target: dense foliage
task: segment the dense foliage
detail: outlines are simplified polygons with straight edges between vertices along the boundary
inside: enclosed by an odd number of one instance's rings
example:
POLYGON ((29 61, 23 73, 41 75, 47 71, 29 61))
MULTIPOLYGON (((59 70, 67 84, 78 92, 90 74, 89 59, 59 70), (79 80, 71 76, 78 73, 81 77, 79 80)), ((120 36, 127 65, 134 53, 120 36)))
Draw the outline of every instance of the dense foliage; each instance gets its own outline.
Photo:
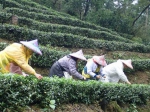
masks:
POLYGON ((149 48, 150 46, 146 46, 142 44, 133 43, 135 44, 120 42, 113 41, 97 40, 88 38, 76 35, 63 33, 56 32, 58 33, 52 32, 45 32, 36 30, 32 30, 27 28, 17 26, 6 24, 5 25, 1 24, 0 23, 0 27, 1 33, 2 33, 1 38, 6 38, 4 39, 12 40, 17 42, 21 40, 27 40, 37 38, 41 44, 46 46, 47 45, 63 47, 74 48, 96 48, 101 49, 103 48, 107 50, 108 51, 133 51, 146 53, 149 52, 150 49, 149 48))
MULTIPOLYGON (((54 47, 59 47, 71 49, 75 48, 78 49, 96 49, 100 50, 104 49, 106 52, 113 51, 126 51, 144 53, 150 53, 150 45, 137 44, 133 40, 140 42, 139 38, 132 38, 138 28, 144 20, 143 18, 149 13, 143 13, 140 19, 138 19, 134 25, 135 28, 131 27, 131 23, 145 5, 147 3, 146 0, 143 3, 139 0, 138 4, 132 4, 133 0, 120 0, 118 4, 114 4, 115 0, 62 0, 62 2, 54 0, 5 0, 0 0, 0 10, 1 8, 0 17, 0 38, 18 42, 21 40, 31 40, 37 38, 40 44, 40 48, 43 54, 42 56, 34 54, 31 59, 31 66, 34 66, 44 68, 50 68, 53 63, 60 58, 70 53, 70 51, 65 51, 59 50, 54 47), (16 14, 18 18, 18 24, 14 26, 11 22, 11 17, 16 14), (61 11, 67 12, 69 14, 58 12, 48 7, 56 8, 61 11), (38 4, 32 1, 41 2, 38 4), (83 20, 89 21, 90 22, 81 21, 83 20), (114 31, 119 31, 119 34, 114 31), (130 11, 132 8, 132 14, 130 11), (43 4, 46 6, 39 5, 43 4)), ((32 76, 24 77, 12 74, 0 74, 0 79, 1 89, 0 93, 1 97, 0 110, 7 111, 7 110, 20 111, 21 107, 29 106, 33 104, 39 104, 43 108, 54 108, 54 103, 56 100, 56 107, 63 103, 84 103, 89 104, 98 101, 106 100, 107 102, 114 101, 118 101, 128 104, 146 104, 147 100, 150 100, 150 86, 145 84, 134 84, 130 85, 120 84, 104 84, 97 81, 78 81, 69 79, 69 80, 62 78, 54 78, 44 77, 41 81, 32 76)), ((126 69, 125 72, 130 72, 131 74, 136 71, 143 71, 150 68, 150 59, 136 59, 132 58, 133 70, 126 69)), ((80 62, 78 68, 79 72, 81 72, 86 62, 80 62)), ((4 49, 9 43, 0 43, 0 51, 4 49)), ((113 62, 118 58, 116 55, 114 60, 106 59, 108 64, 113 62)), ((86 55, 87 59, 93 56, 86 55)), ((148 43, 148 37, 145 41, 148 43)))
POLYGON ((56 0, 50 0, 52 1, 46 0, 36 0, 31 0, 37 2, 53 9, 63 12, 67 13, 82 20, 83 20, 111 29, 118 32, 123 33, 131 34, 135 36, 135 38, 140 39, 138 38, 142 39, 143 43, 148 44, 149 44, 150 39, 149 36, 149 28, 150 30, 149 23, 149 19, 150 21, 149 14, 150 16, 149 9, 150 4, 149 0, 62 0, 64 1, 56 0))
MULTIPOLYGON (((33 66, 44 67, 48 68, 51 67, 54 62, 64 56, 70 54, 70 52, 68 51, 62 51, 55 49, 47 48, 43 46, 40 46, 40 48, 43 54, 44 55, 40 56, 36 54, 33 55, 31 59, 31 65, 33 66)), ((134 69, 132 70, 128 69, 124 71, 132 73, 134 72, 137 71, 142 71, 146 70, 150 68, 150 60, 148 59, 133 59, 132 61, 133 67, 134 69)), ((80 62, 78 66, 78 70, 81 72, 84 67, 86 63, 87 62, 84 61, 80 62)), ((4 43, 0 43, 0 51, 4 49, 8 44, 4 43)), ((114 60, 106 59, 107 63, 109 64, 117 60, 114 60)), ((93 56, 87 55, 86 54, 87 59, 92 57, 93 56)))
POLYGON ((26 77, 21 76, 12 74, 6 74, 2 75, 1 73, 0 78, 0 82, 1 86, 0 97, 1 101, 0 106, 0 110, 6 111, 6 109, 11 111, 14 112, 14 109, 20 111, 21 107, 25 107, 25 106, 38 103, 42 108, 45 107, 50 107, 51 101, 52 99, 56 101, 56 106, 57 106, 63 103, 70 103, 74 102, 79 103, 84 103, 88 104, 93 102, 96 101, 100 101, 104 99, 109 102, 112 101, 119 101, 124 103, 145 104, 146 104, 147 99, 148 101, 150 97, 150 89, 149 85, 140 85, 132 84, 134 85, 116 84, 112 84, 106 83, 104 84, 100 82, 96 81, 78 81, 70 79, 58 78, 57 77, 53 78, 44 77, 42 80, 39 80, 34 77, 30 76, 26 77))

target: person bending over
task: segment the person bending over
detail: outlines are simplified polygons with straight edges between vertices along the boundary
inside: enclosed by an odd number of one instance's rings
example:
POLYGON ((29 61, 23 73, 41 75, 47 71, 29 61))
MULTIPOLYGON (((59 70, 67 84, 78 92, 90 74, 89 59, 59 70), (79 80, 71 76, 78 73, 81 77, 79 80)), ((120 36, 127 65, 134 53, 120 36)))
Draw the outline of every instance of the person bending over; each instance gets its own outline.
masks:
POLYGON ((49 76, 52 77, 56 75, 56 76, 60 77, 64 77, 64 72, 68 72, 73 78, 76 78, 81 80, 85 80, 86 78, 80 74, 77 70, 77 64, 79 60, 83 60, 86 61, 86 59, 83 54, 82 50, 80 50, 78 51, 65 56, 54 63, 50 69, 50 71, 49 76))
POLYGON ((36 72, 28 63, 29 60, 33 53, 34 52, 38 54, 42 55, 42 53, 39 48, 38 45, 38 41, 36 38, 35 40, 29 41, 20 41, 20 43, 15 43, 11 44, 4 49, 4 50, 0 52, 0 72, 3 73, 7 73, 11 72, 13 73, 22 74, 22 69, 25 73, 34 75, 39 79, 43 78, 42 77, 40 74, 36 73, 36 72))
POLYGON ((124 72, 123 73, 124 68, 129 68, 133 69, 133 68, 132 64, 131 59, 127 60, 119 60, 121 59, 118 60, 115 62, 108 65, 104 67, 102 73, 105 74, 106 78, 99 79, 101 80, 99 81, 105 82, 109 82, 118 83, 119 81, 120 80, 121 80, 127 83, 127 84, 131 84, 128 79, 124 72))

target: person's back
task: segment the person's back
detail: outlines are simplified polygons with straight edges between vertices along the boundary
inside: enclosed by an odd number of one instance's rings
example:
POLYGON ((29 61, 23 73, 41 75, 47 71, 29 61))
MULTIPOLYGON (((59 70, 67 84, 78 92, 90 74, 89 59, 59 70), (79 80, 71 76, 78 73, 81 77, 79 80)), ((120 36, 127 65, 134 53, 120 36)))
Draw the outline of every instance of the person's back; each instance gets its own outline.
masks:
POLYGON ((125 67, 129 67, 129 68, 133 69, 131 62, 131 60, 119 60, 121 59, 117 60, 117 62, 112 63, 103 68, 103 72, 102 73, 107 77, 104 79, 105 78, 101 79, 100 80, 100 81, 105 82, 113 82, 118 83, 119 81, 120 80, 121 80, 129 84, 130 84, 130 83, 127 78, 127 77, 123 71, 125 67))
POLYGON ((82 76, 77 70, 77 64, 78 60, 82 60, 86 61, 86 59, 83 54, 82 51, 83 50, 80 50, 74 53, 68 54, 70 55, 65 56, 54 63, 50 69, 50 71, 49 76, 51 77, 56 76, 60 77, 60 78, 65 76, 64 73, 65 72, 69 73, 69 74, 75 78, 83 80, 81 79, 85 79, 86 78, 82 76))
POLYGON ((67 56, 63 56, 65 57, 59 59, 58 61, 62 68, 70 74, 69 65, 70 67, 69 61, 70 61, 76 65, 76 61, 74 61, 68 54, 67 56))
POLYGON ((102 73, 101 72, 101 68, 102 68, 107 65, 106 61, 105 60, 105 55, 101 55, 103 56, 93 56, 90 60, 89 58, 85 66, 82 71, 82 75, 87 78, 87 80, 93 79, 91 80, 95 79, 94 80, 96 79, 97 80, 101 78, 102 77, 103 77, 102 73))
MULTIPOLYGON (((35 40, 29 41, 20 41, 20 43, 14 43, 8 46, 2 51, 0 53, 0 68, 1 66, 0 72, 3 73, 7 73, 13 71, 12 69, 16 68, 17 66, 21 68, 24 71, 29 74, 35 75, 38 79, 41 79, 42 77, 41 75, 36 73, 36 72, 28 63, 29 58, 30 58, 33 53, 34 52, 38 54, 42 55, 42 53, 39 48, 38 45, 38 41, 36 38, 35 40), (12 68, 10 68, 10 64, 12 64, 12 66, 11 66, 12 68), (13 66, 14 64, 15 66, 14 68, 13 66)), ((15 73, 14 71, 13 73, 15 73)))
POLYGON ((10 63, 13 62, 14 55, 18 56, 18 51, 20 51, 21 44, 17 43, 14 43, 8 46, 2 51, 0 53, 0 65, 1 69, 0 72, 3 73, 8 73, 9 71, 10 63))
POLYGON ((23 48, 22 44, 18 43, 14 43, 8 46, 3 50, 6 54, 6 57, 11 61, 15 61, 13 59, 16 57, 20 56, 20 55, 24 57, 26 56, 21 54, 25 54, 23 52, 24 48, 23 48))
POLYGON ((17 51, 15 52, 19 51, 16 49, 21 49, 19 48, 23 45, 19 43, 13 43, 11 44, 4 49, 3 51, 7 52, 8 51, 12 53, 12 52, 17 51))
POLYGON ((108 65, 103 68, 103 75, 104 73, 107 78, 108 78, 109 82, 118 82, 120 78, 119 76, 119 72, 120 74, 123 70, 123 66, 119 60, 116 62, 114 62, 108 65))

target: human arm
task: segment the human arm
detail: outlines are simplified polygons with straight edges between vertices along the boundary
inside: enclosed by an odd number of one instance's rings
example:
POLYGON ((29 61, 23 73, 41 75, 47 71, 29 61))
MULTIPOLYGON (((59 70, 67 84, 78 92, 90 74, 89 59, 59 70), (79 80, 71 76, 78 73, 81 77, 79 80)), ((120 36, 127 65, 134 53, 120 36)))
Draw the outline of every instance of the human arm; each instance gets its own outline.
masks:
POLYGON ((39 79, 40 79, 44 78, 39 74, 35 72, 35 71, 31 66, 24 62, 17 62, 18 66, 20 66, 26 73, 34 75, 39 79))
POLYGON ((39 79, 43 78, 42 77, 41 75, 36 73, 36 71, 28 64, 28 60, 27 62, 26 59, 24 55, 17 55, 19 56, 15 56, 14 62, 26 73, 29 74, 34 75, 39 79))
POLYGON ((86 65, 87 69, 87 74, 89 74, 92 78, 96 78, 95 77, 99 79, 100 77, 100 75, 98 75, 92 71, 96 71, 97 67, 97 65, 91 60, 89 61, 88 61, 86 65))
POLYGON ((125 83, 130 84, 132 84, 128 81, 125 83))
POLYGON ((29 74, 33 74, 34 75, 39 79, 41 79, 42 76, 41 75, 36 73, 34 69, 28 64, 28 61, 31 55, 27 54, 27 49, 22 45, 18 43, 14 43, 4 49, 4 51, 6 55, 6 57, 11 61, 9 62, 13 63, 18 66, 24 71, 29 74))
POLYGON ((40 75, 42 74, 40 74, 36 73, 34 69, 27 63, 22 61, 17 61, 18 67, 19 65, 22 69, 22 71, 23 69, 26 73, 31 74, 36 76, 36 78, 41 79, 44 77, 40 75))
POLYGON ((69 71, 72 76, 82 80, 86 80, 86 78, 80 74, 77 70, 76 65, 76 61, 75 61, 72 59, 71 58, 68 62, 69 71))
POLYGON ((103 78, 106 78, 105 74, 103 72, 103 68, 105 67, 101 66, 99 73, 103 78))
POLYGON ((132 84, 128 81, 127 77, 123 71, 123 68, 119 67, 117 68, 116 69, 117 73, 120 79, 128 84, 132 84))

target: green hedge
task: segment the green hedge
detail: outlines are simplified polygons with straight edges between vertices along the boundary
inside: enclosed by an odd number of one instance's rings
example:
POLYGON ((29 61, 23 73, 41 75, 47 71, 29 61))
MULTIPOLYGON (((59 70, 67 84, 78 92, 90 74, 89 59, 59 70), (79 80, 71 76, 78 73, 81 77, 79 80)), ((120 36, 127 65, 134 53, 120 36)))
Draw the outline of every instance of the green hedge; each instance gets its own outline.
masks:
POLYGON ((18 4, 22 4, 20 5, 24 6, 22 5, 26 6, 25 5, 32 7, 39 8, 43 10, 47 10, 48 8, 35 2, 28 0, 29 1, 25 0, 0 0, 0 3, 3 3, 5 8, 6 6, 10 5, 13 6, 17 6, 18 4), (16 3, 17 5, 15 5, 16 3), (12 4, 14 5, 11 5, 12 4))
MULTIPOLYGON (((60 15, 69 17, 71 19, 68 21, 72 21, 73 24, 75 21, 78 21, 76 19, 72 19, 71 20, 72 16, 67 15, 63 13, 58 12, 51 9, 44 7, 44 10, 43 8, 42 10, 43 6, 40 5, 36 3, 31 1, 21 0, 14 0, 16 1, 8 0, 0 0, 1 2, 1 4, 5 4, 5 7, 14 7, 24 9, 29 11, 29 12, 33 11, 31 12, 36 12, 46 14, 50 14, 59 16, 60 15), (25 5, 23 5, 19 4, 21 3, 25 5)), ((90 27, 90 29, 98 30, 101 31, 105 31, 111 33, 113 35, 119 36, 119 34, 118 34, 114 31, 112 31, 109 29, 103 27, 97 26, 93 24, 87 23, 80 20, 77 22, 76 22, 76 25, 80 25, 78 26, 88 28, 90 27), (79 21, 79 24, 77 24, 78 23, 79 21)), ((66 23, 65 21, 64 23, 66 23)))
POLYGON ((149 100, 150 98, 150 87, 149 85, 139 84, 141 85, 135 84, 130 85, 122 84, 103 83, 96 81, 78 81, 69 79, 59 78, 52 78, 44 77, 43 79, 39 80, 33 76, 30 76, 26 77, 10 74, 0 74, 0 82, 1 86, 0 97, 0 110, 3 111, 7 109, 12 110, 12 112, 13 112, 20 109, 19 108, 23 107, 28 106, 31 104, 39 104, 40 107, 44 108, 48 108, 50 103, 50 100, 55 100, 56 102, 56 107, 64 103, 83 103, 90 104, 95 102, 96 101, 100 101, 103 99, 107 100, 108 102, 113 101, 118 101, 126 103, 142 104, 146 104, 147 100, 149 100))
MULTIPOLYGON (((54 49, 43 47, 44 46, 40 46, 40 48, 43 54, 44 55, 40 56, 36 54, 33 55, 31 59, 31 66, 41 67, 42 69, 42 67, 45 68, 50 68, 54 62, 62 57, 71 53, 70 51, 60 51, 56 49, 52 48, 54 49)), ((132 60, 133 68, 134 68, 133 70, 127 69, 126 68, 125 72, 134 73, 136 71, 141 71, 148 70, 150 67, 150 60, 148 59, 140 59, 138 60, 132 60)), ((79 72, 81 72, 86 63, 87 62, 83 61, 79 63, 78 68, 79 72)), ((0 43, 0 51, 4 49, 4 48, 9 45, 6 43, 0 43)), ((117 60, 114 60, 106 59, 107 63, 109 64, 117 60)), ((87 59, 93 57, 91 56, 87 56, 86 55, 87 59)))
POLYGON ((106 31, 114 35, 118 35, 119 36, 119 34, 117 34, 117 33, 105 28, 98 26, 97 26, 93 24, 88 23, 77 19, 74 19, 66 17, 53 15, 46 15, 42 13, 30 12, 22 9, 16 8, 5 8, 5 10, 9 13, 13 13, 19 16, 25 17, 40 21, 48 23, 62 24, 65 25, 76 26, 80 27, 94 29, 92 30, 106 31))
MULTIPOLYGON (((69 33, 75 35, 85 36, 89 38, 104 39, 104 40, 113 41, 111 40, 116 41, 124 42, 128 43, 130 43, 134 42, 128 39, 123 38, 119 36, 113 35, 109 33, 104 31, 100 31, 84 28, 79 27, 75 27, 64 25, 55 24, 39 22, 31 19, 29 19, 25 17, 19 17, 19 23, 18 25, 22 27, 26 27, 30 28, 34 30, 38 30, 46 32, 55 32, 66 33, 66 31, 69 35, 69 33)), ((10 18, 13 14, 10 13, 0 12, 0 22, 3 23, 8 23, 10 20, 10 18)))
POLYGON ((84 37, 74 35, 70 34, 60 33, 52 33, 54 32, 49 33, 35 30, 33 30, 26 28, 16 26, 12 25, 4 24, 0 24, 0 30, 1 38, 5 38, 6 39, 15 41, 26 40, 30 40, 34 38, 40 39, 39 40, 39 42, 43 45, 48 45, 64 47, 73 48, 96 48, 100 49, 104 48, 108 51, 130 51, 141 52, 145 53, 150 51, 150 47, 149 46, 145 46, 141 44, 131 44, 122 42, 108 41, 99 40, 91 39, 84 37))
MULTIPOLYGON (((34 2, 32 0, 14 0, 14 1, 17 1, 18 3, 24 4, 30 6, 31 7, 43 8, 44 7, 44 9, 48 10, 48 11, 52 11, 53 10, 55 12, 59 13, 59 15, 65 14, 63 16, 67 16, 67 18, 71 16, 65 13, 62 13, 62 12, 58 12, 50 8, 48 8, 40 4, 39 4, 37 2, 34 2), (50 9, 50 10, 49 10, 50 9)), ((79 24, 86 24, 95 27, 95 26, 99 29, 107 30, 109 32, 113 33, 113 34, 117 34, 118 35, 117 32, 113 31, 107 28, 105 28, 100 26, 96 26, 97 25, 91 24, 91 23, 87 23, 87 22, 82 21, 78 19, 75 19, 75 18, 74 19, 70 18, 70 20, 78 20, 80 22, 79 24)), ((71 17, 72 17, 72 16, 71 17)))
POLYGON ((68 14, 64 13, 61 13, 52 9, 41 6, 43 7, 41 8, 40 9, 41 5, 39 8, 39 4, 38 6, 33 6, 30 4, 31 5, 24 3, 19 4, 21 3, 17 3, 22 1, 15 2, 17 1, 8 0, 5 0, 5 2, 4 0, 2 4, 4 4, 4 8, 7 7, 14 7, 26 10, 35 12, 40 13, 46 14, 49 15, 54 15, 61 16, 59 15, 63 16, 67 16, 71 18, 74 18, 68 14), (22 5, 23 4, 25 5, 22 5))
MULTIPOLYGON (((40 48, 43 54, 44 55, 40 56, 36 54, 33 55, 31 59, 31 64, 32 66, 43 67, 51 67, 52 64, 57 60, 62 57, 71 53, 70 51, 58 51, 58 50, 53 48, 53 49, 40 46, 40 48)), ((0 43, 0 51, 4 50, 5 47, 9 45, 10 44, 4 43, 0 43)))

